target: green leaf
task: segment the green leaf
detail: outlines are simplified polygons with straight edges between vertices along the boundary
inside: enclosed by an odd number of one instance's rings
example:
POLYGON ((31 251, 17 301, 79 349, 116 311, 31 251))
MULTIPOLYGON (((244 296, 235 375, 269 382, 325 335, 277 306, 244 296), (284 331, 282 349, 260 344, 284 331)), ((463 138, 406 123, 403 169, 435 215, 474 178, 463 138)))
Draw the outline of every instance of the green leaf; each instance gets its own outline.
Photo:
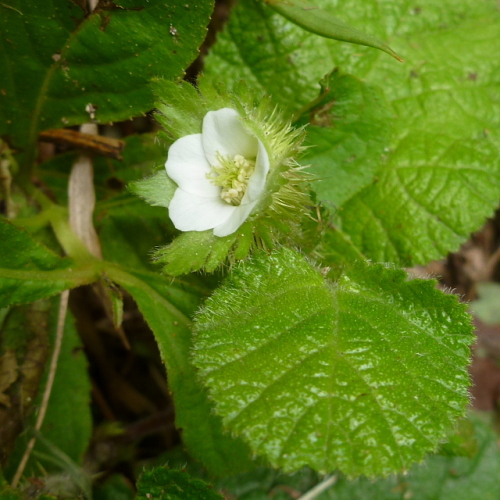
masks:
POLYGON ((369 85, 349 75, 342 75, 335 72, 324 81, 325 95, 307 114, 309 123, 305 145, 309 147, 301 160, 302 164, 311 165, 307 171, 318 177, 313 186, 319 199, 330 206, 337 207, 372 182, 375 173, 382 163, 384 150, 390 140, 394 119, 393 113, 386 100, 378 88, 369 85))
POLYGON ((402 60, 386 44, 375 38, 359 31, 334 17, 328 12, 310 3, 299 0, 265 0, 265 3, 271 8, 295 24, 312 33, 328 38, 351 43, 369 46, 383 51, 400 61, 402 60))
POLYGON ((170 202, 178 186, 167 175, 166 170, 161 170, 152 176, 142 180, 136 181, 130 184, 129 187, 132 192, 146 201, 150 205, 168 208, 170 202))
POLYGON ((16 227, 0 217, 0 240, 2 244, 2 250, 0 254, 0 308, 10 305, 30 302, 59 293, 64 290, 92 282, 98 277, 96 273, 91 267, 77 268, 71 259, 59 257, 40 244, 26 232, 16 227))
POLYGON ((329 472, 337 468, 349 475, 380 475, 403 470, 437 447, 454 420, 463 414, 467 403, 469 345, 473 340, 470 318, 455 296, 445 294, 435 289, 435 282, 423 280, 408 281, 406 272, 361 262, 346 270, 337 283, 326 283, 322 275, 295 252, 284 249, 269 256, 264 254, 237 268, 225 285, 214 293, 197 316, 193 358, 227 428, 233 433, 244 437, 255 453, 266 455, 273 466, 289 471, 307 464, 320 472, 329 472))
MULTIPOLYGON (((446 2, 438 8, 431 2, 419 3, 419 8, 394 35, 393 44, 408 62, 406 68, 388 67, 382 59, 372 58, 368 52, 363 60, 342 48, 338 60, 342 67, 383 87, 397 117, 396 133, 389 147, 386 164, 377 176, 376 182, 348 201, 337 213, 336 225, 366 257, 378 261, 392 261, 406 266, 425 263, 432 259, 438 259, 455 250, 491 215, 497 206, 500 192, 500 141, 497 133, 500 123, 500 65, 499 12, 495 2, 446 2), (492 57, 484 58, 483 53, 490 53, 492 57)), ((389 33, 396 14, 389 14, 389 4, 384 2, 382 11, 389 15, 380 27, 389 33)))
POLYGON ((337 211, 336 227, 348 236, 356 248, 368 258, 378 261, 394 262, 406 266, 426 263, 431 260, 442 258, 450 251, 456 250, 469 236, 471 232, 478 229, 497 206, 500 192, 500 157, 498 148, 487 139, 480 141, 452 138, 445 133, 438 135, 422 132, 413 132, 401 141, 377 176, 373 184, 360 192, 337 211))
MULTIPOLYGON (((64 454, 71 460, 77 464, 81 464, 83 455, 87 448, 92 432, 92 420, 90 408, 90 382, 87 370, 87 361, 71 315, 67 316, 60 355, 58 360, 56 373, 47 411, 40 431, 45 440, 64 454)), ((26 448, 27 443, 31 436, 29 432, 20 435, 6 471, 7 475, 12 476, 26 448)), ((58 471, 49 459, 37 458, 35 453, 30 459, 26 468, 25 475, 39 476, 40 471, 38 463, 42 463, 43 469, 50 471, 58 471)), ((50 342, 53 346, 57 323, 58 301, 53 300, 51 305, 50 320, 45 323, 48 333, 51 337, 50 342)), ((39 407, 48 374, 48 363, 35 401, 34 405, 39 407)), ((34 450, 47 455, 47 447, 38 440, 34 450)), ((35 412, 30 418, 28 425, 33 427, 37 416, 35 412)))
POLYGON ((214 415, 205 390, 197 379, 195 370, 190 361, 191 335, 189 316, 193 314, 198 305, 200 297, 207 294, 206 289, 190 285, 185 281, 172 282, 171 278, 148 272, 132 271, 128 273, 118 268, 108 268, 107 275, 132 295, 145 319, 152 330, 158 343, 160 353, 166 365, 170 390, 172 390, 176 414, 176 425, 182 432, 182 438, 191 455, 202 462, 212 474, 223 475, 252 468, 253 464, 248 449, 244 443, 224 433, 220 419, 214 415))
POLYGON ((170 470, 164 467, 160 467, 152 470, 144 472, 140 478, 137 485, 138 491, 136 500, 186 500, 190 499, 197 500, 223 500, 223 497, 217 493, 206 483, 199 479, 191 478, 187 473, 180 470, 170 470))
POLYGON ((40 130, 84 123, 95 116, 100 123, 126 119, 148 111, 154 106, 150 83, 153 76, 174 79, 182 76, 184 70, 195 57, 206 34, 206 28, 214 3, 209 0, 197 2, 196 7, 180 0, 165 2, 158 0, 122 0, 119 5, 104 2, 90 16, 71 1, 61 0, 42 2, 31 0, 10 0, 8 4, 1 4, 0 29, 3 46, 0 56, 0 66, 5 69, 0 75, 0 136, 8 134, 10 145, 15 149, 28 149, 28 165, 33 161, 35 144, 40 130))

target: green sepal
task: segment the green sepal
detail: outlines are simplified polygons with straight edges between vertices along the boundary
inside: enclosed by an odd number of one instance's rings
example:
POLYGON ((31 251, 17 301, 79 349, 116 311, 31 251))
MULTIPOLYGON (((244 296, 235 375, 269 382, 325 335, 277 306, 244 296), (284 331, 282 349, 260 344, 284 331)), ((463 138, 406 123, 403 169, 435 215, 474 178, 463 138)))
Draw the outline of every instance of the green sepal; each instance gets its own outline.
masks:
POLYGON ((253 234, 251 224, 245 223, 239 228, 238 233, 239 237, 237 238, 235 250, 234 255, 235 260, 240 260, 245 258, 250 252, 254 242, 253 234))
POLYGON ((130 191, 136 195, 142 198, 151 205, 168 208, 170 202, 174 195, 177 185, 169 178, 164 169, 162 169, 150 177, 137 181, 131 182, 128 186, 130 191))
POLYGON ((160 248, 154 252, 153 257, 156 262, 163 265, 163 272, 173 276, 177 276, 198 271, 204 268, 207 272, 212 272, 224 262, 232 245, 233 245, 237 236, 237 232, 222 238, 213 235, 212 229, 205 231, 192 231, 183 233, 176 238, 170 245, 160 248))
POLYGON ((331 15, 330 13, 310 3, 300 0, 264 0, 265 4, 287 19, 305 30, 320 36, 354 44, 363 45, 378 49, 388 54, 402 63, 402 60, 389 46, 380 40, 370 35, 364 33, 352 27, 331 15))

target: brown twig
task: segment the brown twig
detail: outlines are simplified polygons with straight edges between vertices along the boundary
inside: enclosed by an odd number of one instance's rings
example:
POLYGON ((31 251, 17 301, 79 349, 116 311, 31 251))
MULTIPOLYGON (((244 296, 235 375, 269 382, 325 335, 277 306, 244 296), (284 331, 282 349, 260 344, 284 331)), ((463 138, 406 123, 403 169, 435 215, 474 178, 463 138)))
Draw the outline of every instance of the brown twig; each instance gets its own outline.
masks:
MULTIPOLYGON (((40 431, 45 417, 54 381, 64 333, 64 328, 67 310, 69 294, 69 290, 65 290, 61 294, 56 335, 55 340, 54 347, 50 363, 48 376, 38 416, 35 425, 35 430, 40 431)), ((26 449, 17 469, 12 481, 12 487, 16 487, 21 477, 36 442, 36 437, 32 437, 28 443, 26 449)))
POLYGON ((69 145, 82 150, 103 156, 121 160, 122 158, 121 154, 125 145, 124 141, 118 139, 84 133, 70 129, 52 129, 41 132, 39 136, 40 140, 46 142, 63 145, 69 145))

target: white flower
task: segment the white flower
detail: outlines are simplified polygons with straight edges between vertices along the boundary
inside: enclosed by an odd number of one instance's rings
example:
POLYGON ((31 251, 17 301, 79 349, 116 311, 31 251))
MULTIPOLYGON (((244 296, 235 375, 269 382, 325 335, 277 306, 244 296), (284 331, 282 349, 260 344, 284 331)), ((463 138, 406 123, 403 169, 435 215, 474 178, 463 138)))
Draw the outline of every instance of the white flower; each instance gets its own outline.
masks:
POLYGON ((201 231, 212 229, 214 235, 221 237, 234 233, 247 219, 265 191, 266 178, 270 168, 269 156, 262 142, 244 128, 236 111, 229 108, 223 108, 216 111, 210 111, 204 117, 201 134, 195 134, 182 137, 173 143, 169 150, 168 158, 165 167, 168 175, 178 186, 169 205, 170 218, 177 229, 184 231, 201 231))

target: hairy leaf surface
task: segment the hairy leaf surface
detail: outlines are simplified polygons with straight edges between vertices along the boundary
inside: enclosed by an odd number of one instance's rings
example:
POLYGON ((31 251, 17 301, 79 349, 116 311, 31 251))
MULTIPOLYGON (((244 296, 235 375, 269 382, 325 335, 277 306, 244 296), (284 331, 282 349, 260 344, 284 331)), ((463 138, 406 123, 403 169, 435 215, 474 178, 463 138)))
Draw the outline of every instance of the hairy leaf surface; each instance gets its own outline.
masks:
POLYGON ((223 500, 223 497, 217 493, 206 483, 199 479, 190 477, 185 471, 179 470, 172 470, 162 467, 158 467, 154 469, 143 473, 138 482, 138 489, 137 500, 185 500, 189 499, 206 500, 223 500))
POLYGON ((329 472, 337 468, 350 475, 377 475, 400 471, 436 448, 454 419, 463 414, 467 403, 469 345, 472 341, 470 318, 456 297, 435 290, 433 281, 417 280, 407 281, 406 273, 379 265, 360 263, 347 270, 335 284, 326 283, 322 275, 298 254, 289 249, 267 256, 262 254, 246 265, 239 265, 231 278, 208 300, 197 318, 193 358, 227 428, 248 441, 254 452, 265 455, 274 466, 293 471, 306 464, 319 471, 329 472))

